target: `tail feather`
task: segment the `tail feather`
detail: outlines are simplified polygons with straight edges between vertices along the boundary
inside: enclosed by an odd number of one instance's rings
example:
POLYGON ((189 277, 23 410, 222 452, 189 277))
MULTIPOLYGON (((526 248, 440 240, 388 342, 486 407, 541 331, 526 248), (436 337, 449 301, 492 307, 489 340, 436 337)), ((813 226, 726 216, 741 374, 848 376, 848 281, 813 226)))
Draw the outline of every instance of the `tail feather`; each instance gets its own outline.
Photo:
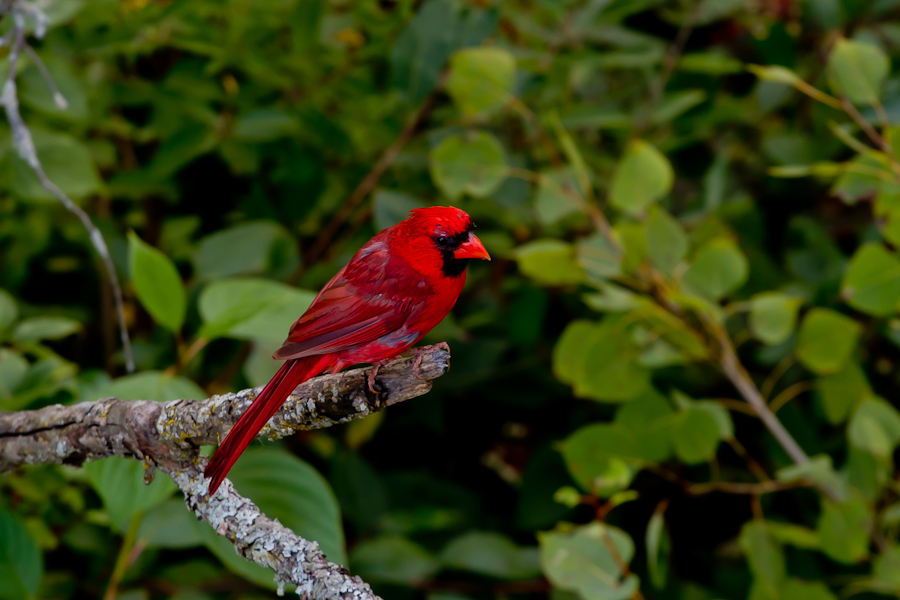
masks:
POLYGON ((204 471, 204 475, 212 480, 209 486, 209 496, 213 495, 239 457, 263 427, 279 409, 294 389, 301 383, 321 373, 327 366, 323 356, 312 356, 287 361, 268 384, 263 389, 248 409, 238 420, 211 458, 204 471))

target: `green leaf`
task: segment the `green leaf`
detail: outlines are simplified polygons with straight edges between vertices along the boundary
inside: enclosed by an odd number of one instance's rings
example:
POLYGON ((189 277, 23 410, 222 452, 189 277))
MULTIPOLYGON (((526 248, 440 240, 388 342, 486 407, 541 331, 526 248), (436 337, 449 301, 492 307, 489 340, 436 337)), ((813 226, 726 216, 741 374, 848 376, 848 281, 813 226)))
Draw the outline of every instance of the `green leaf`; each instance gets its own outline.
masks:
MULTIPOLYGON (((218 133, 207 124, 196 124, 184 128, 165 138, 160 145, 147 169, 142 175, 142 179, 151 181, 163 181, 171 177, 199 157, 213 149, 219 141, 218 133)), ((127 181, 128 173, 119 175, 127 181)))
POLYGON ((0 339, 2 339, 2 333, 12 325, 18 318, 18 308, 15 299, 6 291, 0 289, 0 339))
POLYGON ((539 175, 537 189, 534 201, 535 210, 538 220, 545 225, 551 225, 568 216, 584 211, 585 206, 583 200, 584 192, 579 185, 573 168, 567 167, 559 169, 542 171, 539 175))
POLYGON ((465 193, 475 197, 487 197, 497 190, 506 178, 507 168, 503 146, 493 135, 479 131, 469 131, 464 134, 447 137, 431 151, 429 158, 430 171, 433 180, 449 200, 454 201, 465 193))
MULTIPOLYGON (((379 525, 387 510, 387 491, 380 475, 359 452, 351 450, 338 450, 331 458, 329 481, 341 508, 344 518, 351 521, 358 531, 367 531, 379 525)), ((348 428, 344 443, 351 448, 357 447, 362 443, 353 439, 353 431, 348 428)), ((378 427, 382 419, 365 418, 352 421, 350 425, 355 424, 365 424, 371 421, 378 427)), ((367 433, 374 434, 374 430, 367 433)))
POLYGON ((863 246, 855 253, 844 275, 841 294, 850 305, 859 310, 877 316, 886 316, 895 312, 900 298, 900 259, 892 252, 879 243, 871 243, 863 246))
POLYGON ((446 85, 449 94, 464 115, 473 116, 496 109, 503 105, 511 94, 515 76, 516 62, 514 57, 506 50, 490 47, 475 47, 457 51, 450 59, 450 70, 446 85))
POLYGON ((646 237, 644 233, 644 223, 620 222, 615 226, 614 231, 620 241, 624 251, 624 255, 622 261, 622 268, 625 273, 635 273, 643 262, 648 258, 646 243, 646 237))
POLYGON ((667 460, 671 455, 671 434, 674 422, 674 412, 669 401, 654 389, 650 388, 621 407, 616 414, 615 425, 640 441, 637 453, 641 459, 650 462, 661 462, 667 460))
POLYGON ((187 508, 183 499, 179 498, 172 498, 161 503, 147 511, 141 522, 138 535, 139 543, 152 547, 175 549, 191 548, 203 544, 203 539, 198 532, 197 517, 187 508))
POLYGON ((818 532, 809 528, 789 523, 783 523, 772 521, 766 521, 766 528, 771 535, 780 543, 792 545, 798 548, 817 550, 821 548, 821 543, 819 537, 818 532))
POLYGON ((306 539, 317 541, 330 561, 340 564, 347 564, 344 548, 344 538, 338 503, 326 480, 310 465, 291 454, 269 447, 245 452, 229 474, 229 478, 241 495, 252 499, 267 516, 278 519, 282 524, 306 539))
POLYGON ((373 206, 373 221, 376 227, 380 230, 394 225, 405 219, 410 210, 427 206, 424 202, 415 197, 398 191, 379 189, 374 194, 372 202, 373 206))
POLYGON ((12 350, 5 348, 0 348, 0 400, 6 400, 12 397, 18 386, 24 380, 29 368, 29 362, 20 354, 12 350))
POLYGON ((795 329, 797 321, 797 316, 802 300, 777 292, 766 292, 755 296, 751 300, 751 308, 749 318, 749 328, 754 337, 766 344, 773 345, 779 344, 788 339, 795 329))
POLYGON ((444 567, 466 571, 501 579, 527 579, 540 575, 541 571, 538 548, 519 548, 507 537, 498 533, 473 531, 464 534, 450 541, 440 555, 440 561, 444 567))
POLYGON ((849 444, 847 458, 843 466, 841 474, 849 485, 856 489, 869 501, 876 501, 886 486, 890 485, 894 470, 893 459, 891 455, 877 456, 865 449, 849 444))
POLYGON ((620 563, 629 564, 634 553, 634 545, 629 536, 621 530, 598 522, 593 522, 567 533, 545 532, 538 533, 543 570, 553 585, 562 590, 577 592, 583 600, 626 600, 639 588, 639 579, 633 574, 625 575, 620 567, 620 563), (610 550, 610 544, 617 550, 618 557, 614 556, 610 550))
POLYGON ((828 58, 827 73, 830 86, 837 96, 845 95, 853 104, 870 105, 878 103, 884 81, 889 72, 890 64, 888 58, 881 49, 875 46, 840 37, 834 45, 828 58))
POLYGON ((874 575, 877 580, 896 590, 900 588, 900 547, 895 545, 888 548, 876 559, 874 567, 874 575))
POLYGON ((751 570, 754 576, 754 584, 762 589, 766 597, 773 598, 779 598, 778 591, 786 577, 786 569, 783 551, 781 546, 771 534, 763 521, 753 520, 745 523, 741 532, 739 544, 747 559, 751 570))
POLYGON ((741 72, 744 68, 743 63, 736 59, 722 52, 716 51, 708 52, 696 52, 683 55, 678 61, 678 71, 691 72, 717 76, 741 72))
MULTIPOLYGON (((32 127, 31 130, 38 157, 48 178, 65 193, 74 199, 80 199, 95 193, 100 189, 100 181, 88 148, 79 141, 69 136, 32 127)), ((16 154, 7 161, 5 177, 0 177, 9 190, 25 200, 56 201, 52 193, 44 189, 31 167, 16 154)))
POLYGON ((564 383, 573 384, 580 370, 586 342, 600 325, 588 320, 578 319, 569 323, 557 342, 553 352, 553 371, 555 376, 564 383))
MULTIPOLYGON (((852 205, 865 198, 870 198, 878 193, 883 184, 883 179, 877 175, 880 171, 890 176, 890 173, 881 162, 873 156, 866 154, 860 154, 844 165, 838 165, 841 169, 841 173, 831 188, 831 193, 841 199, 845 204, 852 205)), ((820 162, 810 166, 811 174, 822 174, 822 170, 830 168, 820 162)))
POLYGON ((638 359, 642 349, 634 343, 626 328, 621 325, 618 319, 607 317, 591 337, 585 340, 584 352, 579 362, 579 367, 574 380, 575 394, 581 397, 613 402, 628 401, 649 388, 651 371, 639 364, 638 359))
POLYGON ((865 503, 860 498, 853 498, 840 503, 824 500, 822 512, 819 517, 817 529, 819 533, 823 552, 834 560, 846 564, 855 564, 865 559, 868 555, 869 536, 872 523, 872 517, 865 503))
POLYGON ((522 273, 541 283, 549 285, 560 285, 581 283, 584 279, 585 275, 583 270, 576 261, 576 248, 565 242, 554 239, 543 239, 533 241, 519 247, 515 251, 516 260, 522 273))
POLYGON ((283 137, 295 136, 299 128, 296 120, 280 108, 262 108, 253 110, 236 118, 232 131, 232 136, 235 140, 255 143, 271 141, 283 137))
POLYGON ((669 192, 674 180, 674 173, 670 164, 666 157, 650 144, 640 139, 630 142, 617 168, 611 185, 609 200, 613 206, 629 214, 639 215, 669 192))
POLYGON ((794 600, 837 600, 837 596, 829 590, 827 586, 821 581, 805 581, 794 578, 788 578, 782 585, 779 592, 779 598, 794 600))
POLYGON ((261 339, 280 343, 299 314, 306 310, 316 296, 313 292, 299 290, 271 280, 248 278, 217 280, 205 286, 199 297, 198 309, 204 324, 200 334, 208 337, 229 336, 241 339, 261 339))
POLYGON ((804 81, 796 73, 785 67, 775 65, 771 66, 761 65, 752 65, 747 65, 747 69, 759 78, 766 81, 770 81, 780 83, 794 87, 804 81))
POLYGON ((684 283, 700 295, 710 300, 717 300, 741 287, 747 279, 749 267, 747 259, 741 251, 733 242, 723 239, 716 239, 706 244, 699 250, 683 278, 684 283))
POLYGON ((84 469, 88 479, 102 499, 107 512, 112 522, 120 532, 125 532, 131 519, 136 515, 141 514, 168 499, 178 489, 169 477, 158 472, 152 483, 147 486, 143 481, 145 470, 144 464, 140 461, 117 457, 112 457, 85 464, 84 469))
POLYGON ((804 318, 799 331, 796 347, 796 354, 802 364, 817 374, 824 375, 839 371, 851 357, 861 331, 861 326, 854 320, 832 310, 818 307, 810 310, 804 318))
POLYGON ((895 408, 885 401, 879 398, 871 398, 864 401, 854 413, 850 421, 847 431, 849 441, 856 447, 867 451, 877 457, 885 458, 891 455, 894 449, 900 441, 900 414, 895 408))
POLYGON ((121 377, 94 389, 92 395, 82 397, 81 401, 95 401, 101 398, 112 397, 124 400, 144 400, 165 401, 177 399, 190 399, 199 400, 209 396, 191 380, 158 371, 146 371, 141 373, 121 377))
POLYGON ((49 317, 34 317, 20 321, 13 331, 12 337, 14 341, 20 344, 28 344, 44 340, 65 338, 81 330, 81 324, 73 319, 62 317, 49 317))
POLYGON ((872 396, 873 392, 865 374, 857 362, 849 361, 841 370, 821 378, 818 383, 818 390, 824 413, 829 422, 837 425, 847 419, 853 408, 872 396))
POLYGON ((617 277, 622 274, 621 265, 622 258, 619 250, 610 243, 605 236, 597 233, 578 241, 576 254, 578 264, 583 268, 589 283, 598 284, 609 278, 617 277))
POLYGON ((33 63, 19 75, 20 97, 23 104, 56 118, 71 122, 84 122, 88 117, 88 99, 84 85, 75 74, 67 62, 48 52, 42 52, 45 64, 59 91, 65 97, 65 108, 60 108, 53 92, 47 84, 39 69, 33 63))
POLYGON ((129 262, 132 279, 138 298, 156 322, 175 333, 179 332, 184 322, 187 308, 187 296, 180 276, 175 266, 165 254, 140 240, 134 232, 130 232, 128 237, 129 241, 129 262))
POLYGON ((43 577, 44 567, 42 555, 37 545, 25 526, 14 514, 4 509, 0 509, 0 600, 23 600, 36 598, 37 591, 43 577))
POLYGON ((685 257, 688 250, 689 240, 679 222, 662 208, 654 206, 649 210, 645 225, 646 245, 648 256, 652 264, 664 273, 671 276, 675 268, 685 257))
POLYGON ((668 571, 668 558, 671 544, 669 535, 665 527, 664 514, 655 510, 648 523, 645 542, 647 555, 647 564, 651 582, 656 589, 660 590, 665 587, 668 571))
POLYGON ((274 276, 286 276, 295 270, 299 263, 299 259, 296 242, 280 224, 269 221, 260 221, 242 224, 216 232, 202 239, 192 257, 197 276, 203 280, 220 279, 237 275, 251 275, 270 274, 274 276))
POLYGON ((656 449, 644 447, 639 434, 622 426, 603 423, 597 423, 580 428, 563 441, 559 446, 567 467, 574 480, 586 491, 595 492, 605 484, 604 480, 612 476, 617 478, 623 466, 632 471, 638 469, 647 462, 658 457, 648 452, 656 453, 656 449))
POLYGON ((449 0, 429 0, 423 4, 397 39, 391 53, 392 75, 393 82, 411 104, 418 104, 436 85, 445 62, 456 48, 479 45, 495 28, 498 20, 497 11, 486 11, 449 0))
POLYGON ((702 90, 685 90, 665 95, 653 110, 649 121, 654 125, 658 125, 670 122, 682 114, 702 103, 707 99, 707 94, 702 90))
POLYGON ((352 571, 367 580, 408 585, 427 580, 438 571, 439 565, 436 559, 426 550, 417 544, 405 538, 394 536, 377 538, 359 543, 353 550, 351 557, 352 571))
POLYGON ((806 478, 810 479, 819 487, 830 489, 841 499, 847 496, 848 492, 846 482, 834 469, 831 457, 823 454, 812 457, 805 464, 785 466, 776 472, 776 476, 779 481, 794 481, 806 478))
POLYGON ((695 464, 709 461, 715 457, 717 447, 720 441, 720 429, 715 417, 708 411, 695 408, 690 408, 678 414, 673 428, 672 437, 673 445, 676 455, 684 462, 688 464, 695 464))

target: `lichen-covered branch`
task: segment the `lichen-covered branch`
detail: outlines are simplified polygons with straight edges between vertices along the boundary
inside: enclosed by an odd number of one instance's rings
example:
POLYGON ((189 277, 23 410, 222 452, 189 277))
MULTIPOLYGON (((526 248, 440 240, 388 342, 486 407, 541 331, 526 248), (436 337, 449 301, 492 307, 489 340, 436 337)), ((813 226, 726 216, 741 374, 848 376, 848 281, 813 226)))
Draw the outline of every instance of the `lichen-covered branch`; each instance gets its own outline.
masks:
MULTIPOLYGON (((328 562, 314 541, 306 541, 264 514, 249 500, 238 495, 227 480, 211 499, 207 493, 207 480, 201 475, 205 461, 199 454, 200 446, 218 443, 255 398, 261 387, 199 400, 147 401, 126 401, 113 398, 67 406, 54 405, 39 410, 0 414, 0 473, 27 464, 66 464, 78 466, 87 461, 113 456, 135 458, 169 475, 182 491, 191 510, 234 544, 237 552, 249 560, 274 570, 276 582, 294 584, 302 597, 313 599, 376 599, 368 585, 348 574, 345 568, 328 562)), ((412 372, 412 358, 398 359, 381 367, 377 374, 378 395, 368 389, 367 376, 370 369, 358 369, 312 379, 299 386, 260 434, 273 440, 301 430, 320 428, 366 416, 394 404, 429 392, 433 380, 443 374, 449 366, 449 352, 436 346, 424 352, 417 378, 412 372)))
POLYGON ((67 106, 67 102, 56 86, 44 64, 25 39, 26 18, 32 18, 35 24, 34 36, 41 39, 47 31, 48 17, 37 4, 23 0, 0 0, 0 20, 5 16, 12 19, 13 27, 0 41, 0 47, 9 44, 8 67, 7 77, 0 88, 0 105, 4 109, 11 131, 12 143, 20 157, 32 168, 43 187, 80 220, 87 232, 91 243, 100 257, 107 274, 114 298, 127 372, 134 373, 134 360, 125 317, 124 303, 118 278, 107 246, 101 233, 84 210, 72 201, 47 175, 38 157, 31 133, 20 114, 18 100, 16 78, 19 58, 23 50, 30 56, 46 81, 56 104, 64 110, 67 106))

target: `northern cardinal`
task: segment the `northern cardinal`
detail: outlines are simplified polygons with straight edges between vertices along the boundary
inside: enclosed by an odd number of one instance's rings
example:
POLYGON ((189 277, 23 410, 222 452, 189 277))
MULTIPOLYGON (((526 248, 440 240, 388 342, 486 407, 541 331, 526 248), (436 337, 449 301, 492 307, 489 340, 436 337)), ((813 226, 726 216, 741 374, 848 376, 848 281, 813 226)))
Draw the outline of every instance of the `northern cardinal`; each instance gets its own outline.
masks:
MULTIPOLYGON (((209 495, 213 495, 240 455, 299 384, 326 371, 336 372, 347 366, 362 363, 374 364, 368 380, 371 389, 379 363, 394 358, 410 349, 428 332, 444 319, 456 302, 465 284, 467 263, 473 258, 490 260, 489 254, 473 232, 475 226, 467 213, 454 207, 432 207, 411 210, 407 219, 382 231, 365 244, 339 272, 326 284, 306 311, 292 326, 286 341, 272 356, 286 362, 240 418, 213 455, 205 470, 205 476, 210 478, 209 495)), ((417 356, 414 370, 422 356, 417 356)))

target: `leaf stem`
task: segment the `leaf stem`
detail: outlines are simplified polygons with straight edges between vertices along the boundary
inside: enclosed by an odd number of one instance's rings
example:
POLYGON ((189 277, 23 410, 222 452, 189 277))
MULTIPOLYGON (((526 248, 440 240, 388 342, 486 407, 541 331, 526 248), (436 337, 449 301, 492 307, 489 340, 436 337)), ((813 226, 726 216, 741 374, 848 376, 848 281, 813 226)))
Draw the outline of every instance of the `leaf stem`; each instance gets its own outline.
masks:
POLYGON ((132 517, 122 542, 113 571, 102 600, 115 600, 118 594, 118 588, 128 568, 137 557, 133 552, 137 538, 143 514, 139 513, 132 517))

